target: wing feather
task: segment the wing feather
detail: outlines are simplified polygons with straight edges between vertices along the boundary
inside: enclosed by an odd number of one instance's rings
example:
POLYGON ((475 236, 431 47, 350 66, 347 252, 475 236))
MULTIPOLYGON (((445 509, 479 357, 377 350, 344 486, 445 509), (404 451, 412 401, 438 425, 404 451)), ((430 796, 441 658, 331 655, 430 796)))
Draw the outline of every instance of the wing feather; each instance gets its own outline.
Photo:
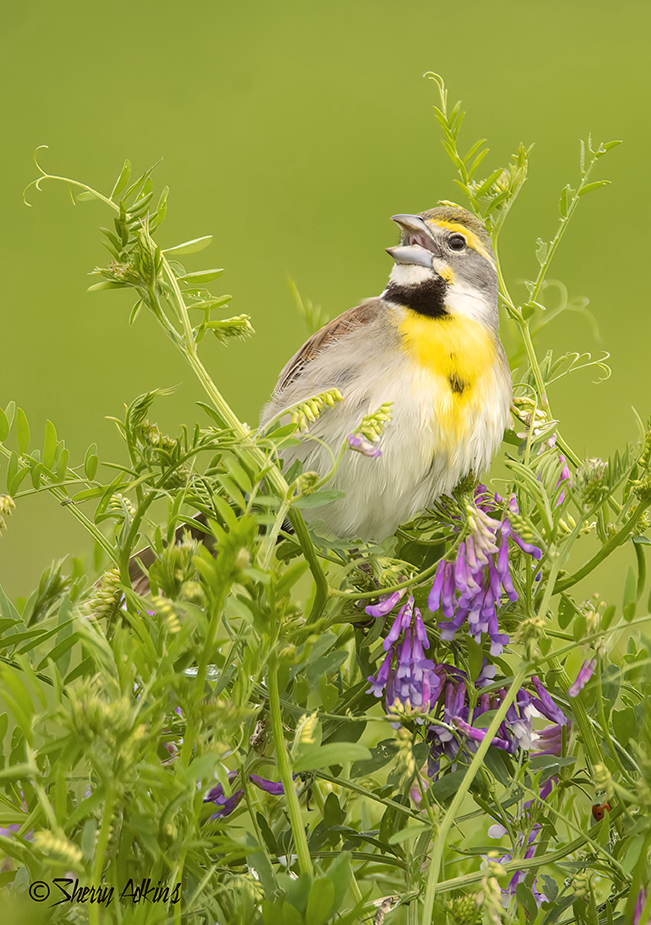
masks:
POLYGON ((366 300, 359 305, 348 310, 330 321, 311 336, 288 362, 281 372, 274 393, 274 398, 278 397, 302 372, 307 365, 314 359, 328 346, 363 325, 368 324, 375 320, 381 310, 381 300, 376 298, 366 300))

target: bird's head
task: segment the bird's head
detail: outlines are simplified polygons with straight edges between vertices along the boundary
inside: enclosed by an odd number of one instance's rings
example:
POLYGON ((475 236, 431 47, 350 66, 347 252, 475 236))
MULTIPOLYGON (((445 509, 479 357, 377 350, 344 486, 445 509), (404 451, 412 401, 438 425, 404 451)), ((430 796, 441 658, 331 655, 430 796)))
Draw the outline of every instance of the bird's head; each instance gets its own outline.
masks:
POLYGON ((401 229, 400 245, 386 249, 395 261, 383 298, 432 317, 459 314, 465 314, 489 327, 497 328, 497 278, 495 258, 487 232, 476 216, 459 206, 443 205, 415 215, 401 214, 392 217, 401 229))

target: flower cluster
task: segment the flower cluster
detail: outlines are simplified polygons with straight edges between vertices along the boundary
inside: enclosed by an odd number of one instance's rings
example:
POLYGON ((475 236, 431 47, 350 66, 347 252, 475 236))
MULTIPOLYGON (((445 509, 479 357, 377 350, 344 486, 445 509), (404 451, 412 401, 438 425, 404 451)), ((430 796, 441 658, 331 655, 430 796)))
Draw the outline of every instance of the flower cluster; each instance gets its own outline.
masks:
MULTIPOLYGON (((212 802, 220 808, 211 817, 211 819, 222 818, 229 815, 236 809, 244 795, 244 788, 234 790, 230 797, 226 797, 222 783, 210 790, 203 802, 212 802)), ((281 782, 273 782, 251 773, 248 779, 260 789, 273 795, 281 795, 285 792, 281 782)), ((239 775, 239 771, 235 770, 228 773, 228 782, 232 781, 239 775)))
MULTIPOLYGON (((535 696, 522 687, 518 692, 495 736, 490 744, 514 755, 518 749, 537 755, 560 755, 562 746, 562 728, 570 723, 538 678, 534 676, 531 681, 535 696), (551 724, 538 731, 534 729, 533 720, 539 716, 550 720, 551 724)), ((483 713, 498 709, 506 694, 504 689, 491 693, 480 694, 471 716, 467 678, 461 670, 448 668, 449 677, 444 686, 443 700, 442 725, 435 725, 430 728, 428 736, 430 743, 430 770, 432 774, 437 772, 440 759, 444 754, 450 762, 455 759, 459 750, 459 733, 463 734, 468 744, 482 742, 488 730, 473 725, 483 713)), ((484 665, 475 685, 479 689, 490 684, 495 674, 495 666, 484 665)))
MULTIPOLYGON (((480 693, 474 697, 475 703, 471 709, 469 694, 470 683, 465 672, 451 665, 432 661, 424 654, 430 645, 420 612, 411 595, 400 609, 383 643, 386 655, 375 675, 368 678, 370 685, 369 691, 379 698, 384 695, 387 711, 394 715, 415 717, 422 723, 423 717, 439 708, 440 718, 429 726, 427 736, 430 746, 430 776, 437 773, 441 756, 446 756, 450 762, 454 761, 464 739, 469 747, 485 738, 486 730, 475 725, 481 714, 498 709, 506 694, 505 689, 480 693)), ((570 724, 538 677, 531 678, 532 691, 520 688, 491 744, 514 755, 519 748, 540 755, 561 753, 563 727, 570 724), (533 720, 540 717, 548 719, 551 724, 539 731, 534 729, 533 720)), ((386 616, 400 598, 399 591, 378 604, 367 607, 365 612, 374 617, 386 616)), ((496 673, 496 667, 485 662, 475 684, 478 691, 490 685, 496 673)))
MULTIPOLYGON (((376 675, 368 678, 371 685, 370 689, 378 698, 386 691, 385 700, 388 709, 398 713, 427 713, 439 697, 445 678, 445 666, 437 665, 423 653, 430 645, 419 609, 415 606, 414 599, 412 595, 399 611, 387 636, 382 643, 387 654, 376 675)), ((372 616, 381 616, 387 613, 401 595, 397 593, 378 605, 367 607, 366 612, 372 616)))
POLYGON ((381 405, 375 413, 364 417, 354 432, 349 434, 347 439, 350 449, 369 457, 376 458, 382 455, 382 451, 377 444, 383 435, 386 425, 391 419, 391 410, 392 402, 388 402, 381 405))
MULTIPOLYGON (((442 640, 451 640, 463 624, 467 621, 470 634, 480 643, 482 633, 488 634, 491 640, 491 655, 499 655, 510 638, 499 631, 497 612, 504 593, 511 602, 519 598, 511 580, 509 557, 509 539, 526 554, 538 559, 542 558, 542 551, 515 532, 506 514, 501 521, 489 516, 503 500, 496 495, 491 500, 484 485, 479 485, 475 490, 474 504, 467 503, 467 522, 471 533, 459 544, 454 561, 441 560, 436 572, 428 603, 431 612, 441 610, 446 621, 439 624, 442 640)), ((512 497, 507 509, 509 513, 518 515, 517 501, 512 497)))

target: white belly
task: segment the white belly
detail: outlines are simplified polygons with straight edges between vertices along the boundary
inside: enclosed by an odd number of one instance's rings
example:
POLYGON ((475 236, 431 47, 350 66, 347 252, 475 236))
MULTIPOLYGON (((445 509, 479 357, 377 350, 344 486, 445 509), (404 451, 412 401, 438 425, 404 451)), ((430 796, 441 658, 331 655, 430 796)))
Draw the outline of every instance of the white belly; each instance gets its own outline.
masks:
POLYGON ((438 380, 427 370, 401 356, 394 359, 374 382, 362 376, 347 389, 343 388, 344 402, 323 414, 304 438, 301 445, 282 453, 288 465, 296 459, 303 460, 304 471, 313 470, 323 476, 332 466, 332 456, 313 436, 325 442, 336 456, 342 443, 366 415, 375 411, 385 402, 393 402, 392 419, 379 443, 383 455, 373 459, 352 451, 346 452, 334 477, 328 486, 346 492, 346 498, 309 511, 309 520, 322 522, 325 531, 341 537, 358 537, 364 540, 381 540, 395 532, 397 527, 428 507, 441 495, 448 494, 472 469, 477 475, 486 470, 501 441, 507 423, 511 392, 510 383, 496 368, 486 373, 476 388, 482 402, 467 402, 461 421, 457 418, 452 427, 448 415, 436 413, 454 399, 445 383, 438 380))

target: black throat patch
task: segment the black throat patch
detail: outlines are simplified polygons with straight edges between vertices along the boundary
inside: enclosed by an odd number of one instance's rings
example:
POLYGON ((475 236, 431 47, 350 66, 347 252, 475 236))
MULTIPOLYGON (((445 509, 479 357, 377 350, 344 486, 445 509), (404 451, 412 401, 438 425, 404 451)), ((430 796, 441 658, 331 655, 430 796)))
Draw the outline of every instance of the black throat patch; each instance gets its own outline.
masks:
POLYGON ((390 280, 384 295, 385 300, 407 307, 422 315, 434 318, 448 316, 449 314, 445 307, 445 296, 447 288, 447 282, 439 276, 435 276, 423 282, 407 286, 400 285, 390 280))

